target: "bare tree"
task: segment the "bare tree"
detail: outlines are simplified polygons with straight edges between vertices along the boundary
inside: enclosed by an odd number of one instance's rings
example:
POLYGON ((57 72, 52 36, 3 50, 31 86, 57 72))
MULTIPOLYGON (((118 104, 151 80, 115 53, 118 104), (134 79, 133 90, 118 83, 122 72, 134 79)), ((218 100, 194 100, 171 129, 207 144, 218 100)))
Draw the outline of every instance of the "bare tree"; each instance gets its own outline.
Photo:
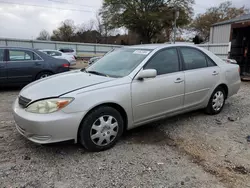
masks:
POLYGON ((86 27, 87 31, 92 31, 94 28, 95 21, 92 19, 91 20, 90 19, 88 23, 87 21, 86 27))
POLYGON ((233 6, 232 2, 228 1, 227 1, 223 3, 222 3, 217 7, 210 7, 210 8, 206 10, 206 12, 202 14, 198 14, 191 24, 191 29, 196 32, 196 34, 203 38, 206 42, 207 41, 209 40, 210 30, 212 24, 223 21, 231 19, 244 14, 249 13, 249 10, 243 6, 238 8, 233 6))
POLYGON ((95 21, 92 19, 88 21, 89 22, 84 23, 79 26, 78 27, 78 32, 82 32, 91 31, 94 29, 95 21))
POLYGON ((39 33, 39 37, 38 35, 37 40, 50 40, 50 35, 48 31, 44 30, 43 30, 39 33))
POLYGON ((98 12, 96 15, 95 30, 98 31, 102 36, 103 34, 103 30, 104 32, 102 20, 100 15, 98 12))

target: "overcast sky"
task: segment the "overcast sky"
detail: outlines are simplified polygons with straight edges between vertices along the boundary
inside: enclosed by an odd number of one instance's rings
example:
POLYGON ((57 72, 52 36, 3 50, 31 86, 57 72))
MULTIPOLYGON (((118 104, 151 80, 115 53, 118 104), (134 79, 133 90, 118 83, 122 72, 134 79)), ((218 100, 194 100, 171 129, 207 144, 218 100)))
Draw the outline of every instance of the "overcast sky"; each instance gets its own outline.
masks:
MULTIPOLYGON (((103 0, 0 0, 0 37, 32 39, 36 38, 41 30, 44 29, 51 33, 60 23, 66 19, 70 19, 74 20, 75 24, 79 25, 90 20, 95 18, 96 13, 101 6, 103 0)), ((196 5, 194 5, 194 10, 195 14, 202 13, 211 6, 215 6, 226 0, 196 0, 196 5)), ((250 8, 250 0, 232 0, 233 4, 238 7, 245 5, 245 6, 250 8)))

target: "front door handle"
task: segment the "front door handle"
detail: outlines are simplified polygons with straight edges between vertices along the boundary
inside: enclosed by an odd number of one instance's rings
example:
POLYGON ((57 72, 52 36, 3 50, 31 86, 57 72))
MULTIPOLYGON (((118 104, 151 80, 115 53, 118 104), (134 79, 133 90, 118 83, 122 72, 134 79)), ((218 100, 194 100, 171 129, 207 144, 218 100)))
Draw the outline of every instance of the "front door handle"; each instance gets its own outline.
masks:
POLYGON ((217 71, 215 71, 211 74, 215 76, 219 74, 217 71))
POLYGON ((175 83, 180 83, 184 81, 182 78, 177 78, 175 81, 175 83))

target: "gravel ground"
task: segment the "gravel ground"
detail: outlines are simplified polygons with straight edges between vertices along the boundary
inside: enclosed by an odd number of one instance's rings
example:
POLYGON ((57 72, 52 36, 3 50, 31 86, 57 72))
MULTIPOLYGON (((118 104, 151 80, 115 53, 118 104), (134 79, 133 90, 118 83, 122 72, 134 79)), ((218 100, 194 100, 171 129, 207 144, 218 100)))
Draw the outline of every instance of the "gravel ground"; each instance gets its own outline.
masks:
POLYGON ((42 146, 30 142, 17 133, 11 112, 11 105, 18 93, 19 89, 0 89, 0 187, 54 187, 58 188, 71 187, 135 187, 176 188, 180 187, 201 188, 234 187, 239 188, 250 187, 250 143, 247 143, 246 136, 250 135, 250 83, 243 83, 240 92, 228 100, 221 114, 214 116, 207 116, 201 110, 147 125, 127 132, 116 146, 110 150, 98 153, 89 153, 79 146, 71 143, 64 143, 42 146))
POLYGON ((80 69, 84 68, 88 66, 88 62, 85 60, 77 60, 76 65, 72 66, 71 65, 71 69, 80 69))

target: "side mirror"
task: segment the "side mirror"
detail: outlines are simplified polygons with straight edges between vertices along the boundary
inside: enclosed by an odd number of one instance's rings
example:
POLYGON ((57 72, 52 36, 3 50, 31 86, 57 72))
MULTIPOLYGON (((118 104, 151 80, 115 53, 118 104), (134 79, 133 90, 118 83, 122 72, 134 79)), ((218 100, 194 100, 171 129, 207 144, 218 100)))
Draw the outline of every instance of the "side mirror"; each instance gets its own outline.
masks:
POLYGON ((157 75, 157 71, 154 69, 145 69, 147 70, 143 70, 139 73, 138 78, 139 79, 151 78, 155 78, 157 75))

